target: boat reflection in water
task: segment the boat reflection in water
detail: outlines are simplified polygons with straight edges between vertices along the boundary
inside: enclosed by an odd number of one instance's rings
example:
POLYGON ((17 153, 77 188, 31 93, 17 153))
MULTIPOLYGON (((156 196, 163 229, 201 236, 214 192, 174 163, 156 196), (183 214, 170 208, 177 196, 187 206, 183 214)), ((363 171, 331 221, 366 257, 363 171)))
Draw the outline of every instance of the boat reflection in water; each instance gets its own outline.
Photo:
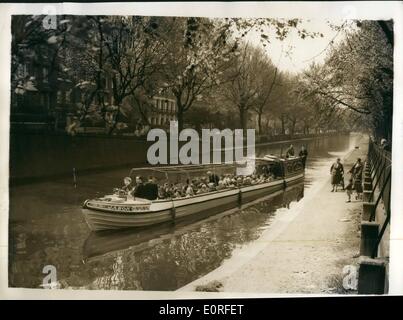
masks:
POLYGON ((299 183, 238 208, 217 214, 179 221, 175 224, 171 223, 141 228, 121 230, 110 230, 99 232, 92 232, 84 243, 83 253, 86 267, 97 267, 101 263, 109 262, 109 268, 100 274, 89 284, 80 288, 97 289, 156 290, 175 290, 193 281, 220 266, 225 258, 229 258, 235 248, 257 239, 270 222, 279 208, 288 208, 292 202, 298 201, 303 197, 304 189, 303 183, 299 183))

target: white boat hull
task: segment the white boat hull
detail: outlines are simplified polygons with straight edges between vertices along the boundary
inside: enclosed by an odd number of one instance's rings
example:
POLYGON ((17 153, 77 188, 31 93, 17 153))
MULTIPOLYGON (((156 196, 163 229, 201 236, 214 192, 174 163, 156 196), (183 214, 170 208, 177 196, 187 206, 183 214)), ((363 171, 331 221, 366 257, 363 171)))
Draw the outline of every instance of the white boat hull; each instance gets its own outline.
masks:
POLYGON ((211 192, 186 198, 178 198, 170 200, 158 200, 150 202, 144 205, 147 208, 142 211, 131 212, 135 206, 125 203, 109 205, 96 200, 87 201, 84 205, 83 212, 86 221, 91 230, 96 231, 111 229, 119 229, 135 227, 140 227, 158 224, 184 218, 195 215, 212 214, 235 208, 240 205, 268 195, 282 189, 287 185, 291 185, 300 181, 304 176, 303 172, 286 178, 260 184, 247 186, 240 188, 211 192))

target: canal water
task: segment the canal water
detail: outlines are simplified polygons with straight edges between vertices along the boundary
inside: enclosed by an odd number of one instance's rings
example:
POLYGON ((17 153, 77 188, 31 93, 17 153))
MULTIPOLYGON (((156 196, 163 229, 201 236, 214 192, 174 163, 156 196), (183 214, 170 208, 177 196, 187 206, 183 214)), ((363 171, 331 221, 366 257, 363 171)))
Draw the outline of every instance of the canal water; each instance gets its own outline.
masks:
MULTIPOLYGON (((332 159, 354 147, 356 136, 345 135, 293 141, 294 148, 298 152, 303 144, 307 147, 309 154, 304 182, 274 194, 241 208, 197 220, 133 230, 94 233, 89 230, 81 213, 81 206, 84 200, 110 193, 113 187, 120 186, 123 177, 128 174, 130 169, 111 170, 100 173, 78 176, 74 187, 73 179, 60 179, 52 181, 11 187, 10 191, 9 256, 9 287, 41 288, 44 276, 43 268, 49 264, 57 269, 57 279, 59 288, 86 289, 163 290, 175 290, 210 272, 221 265, 225 259, 229 258, 234 250, 257 239, 276 215, 285 211, 292 203, 301 201, 304 195, 326 171, 324 169, 332 159)), ((280 154, 289 146, 289 142, 257 146, 256 151, 258 157, 267 154, 280 154)))

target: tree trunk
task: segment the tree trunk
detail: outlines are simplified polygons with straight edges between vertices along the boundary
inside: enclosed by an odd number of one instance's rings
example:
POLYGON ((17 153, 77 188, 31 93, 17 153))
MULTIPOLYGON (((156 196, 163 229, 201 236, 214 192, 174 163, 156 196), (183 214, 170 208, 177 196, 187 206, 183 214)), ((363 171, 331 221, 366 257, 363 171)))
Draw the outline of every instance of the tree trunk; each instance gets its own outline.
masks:
POLYGON ((184 113, 182 108, 178 108, 177 115, 178 126, 178 130, 180 133, 183 129, 184 123, 184 113))
POLYGON ((281 121, 281 134, 284 135, 285 135, 285 118, 283 114, 280 119, 281 121))
POLYGON ((114 118, 112 125, 108 133, 110 136, 116 128, 117 124, 119 120, 120 110, 121 105, 121 101, 116 101, 117 108, 115 117, 114 118))
POLYGON ((179 94, 175 95, 176 99, 177 109, 176 116, 177 114, 178 129, 180 133, 182 129, 183 131, 184 123, 184 107, 182 104, 181 98, 182 94, 180 92, 179 94))
POLYGON ((240 123, 241 129, 246 129, 247 125, 247 111, 244 106, 239 106, 240 118, 240 123))
POLYGON ((261 135, 262 133, 262 114, 260 113, 258 113, 258 134, 261 135))
POLYGON ((295 131, 296 121, 295 119, 291 121, 291 126, 290 130, 291 136, 293 136, 295 131))

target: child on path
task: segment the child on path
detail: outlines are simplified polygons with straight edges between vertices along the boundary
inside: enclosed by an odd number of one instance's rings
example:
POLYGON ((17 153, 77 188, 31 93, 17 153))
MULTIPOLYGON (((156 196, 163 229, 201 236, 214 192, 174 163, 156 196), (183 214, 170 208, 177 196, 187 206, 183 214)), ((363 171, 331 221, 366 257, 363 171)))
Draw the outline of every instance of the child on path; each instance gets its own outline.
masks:
POLYGON ((348 201, 346 202, 351 202, 351 197, 353 190, 353 179, 351 178, 350 177, 348 185, 345 188, 348 198, 348 201))

